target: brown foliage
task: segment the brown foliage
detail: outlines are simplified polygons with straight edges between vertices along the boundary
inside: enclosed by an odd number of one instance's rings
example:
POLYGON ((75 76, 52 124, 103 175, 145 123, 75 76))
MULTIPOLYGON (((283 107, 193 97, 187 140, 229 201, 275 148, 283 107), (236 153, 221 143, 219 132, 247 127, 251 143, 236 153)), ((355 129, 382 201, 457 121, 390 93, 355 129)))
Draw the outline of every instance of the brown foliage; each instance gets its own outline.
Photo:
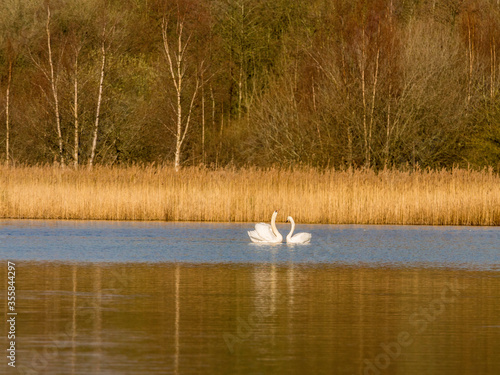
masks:
MULTIPOLYGON (((188 104, 198 81, 199 89, 192 106, 191 124, 185 138, 181 163, 185 165, 270 165, 274 163, 328 167, 362 166, 378 169, 388 166, 403 167, 408 164, 436 167, 499 165, 497 157, 484 157, 485 152, 499 142, 497 111, 500 82, 500 10, 498 2, 486 0, 438 0, 430 2, 393 0, 347 0, 299 2, 290 0, 243 0, 115 1, 87 0, 83 2, 51 1, 51 32, 55 87, 59 98, 61 137, 56 133, 45 27, 46 5, 23 0, 9 4, 0 22, 0 95, 6 104, 9 60, 13 65, 9 96, 9 139, 12 161, 18 163, 52 162, 59 153, 62 138, 63 158, 71 164, 77 157, 85 165, 92 156, 92 131, 95 118, 101 67, 102 29, 107 25, 106 45, 108 49, 95 159, 98 164, 128 164, 136 162, 173 161, 176 150, 173 109, 169 101, 174 91, 164 56, 161 29, 164 17, 172 26, 182 19, 185 42, 189 39, 189 50, 185 62, 186 90, 180 101, 188 104), (74 137, 75 112, 80 124, 74 137), (75 111, 74 97, 79 101, 75 111)), ((172 42, 180 30, 170 27, 167 36, 172 42)), ((1 142, 7 140, 7 128, 0 129, 1 142)), ((2 123, 6 123, 6 110, 0 114, 2 123)))

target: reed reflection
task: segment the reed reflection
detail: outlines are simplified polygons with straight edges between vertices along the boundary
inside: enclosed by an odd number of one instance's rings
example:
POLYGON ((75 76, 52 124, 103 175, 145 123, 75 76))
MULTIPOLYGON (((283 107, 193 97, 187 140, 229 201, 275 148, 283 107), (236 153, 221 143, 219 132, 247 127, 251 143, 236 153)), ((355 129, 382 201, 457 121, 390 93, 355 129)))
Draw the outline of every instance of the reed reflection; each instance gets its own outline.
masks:
MULTIPOLYGON (((451 269, 346 267, 333 265, 263 264, 91 263, 71 264, 39 262, 24 262, 17 278, 19 318, 19 364, 27 372, 54 374, 125 373, 171 374, 192 373, 220 373, 245 374, 250 372, 271 373, 357 373, 412 374, 431 373, 452 374, 483 369, 483 373, 500 373, 500 359, 492 353, 500 344, 500 334, 497 317, 500 310, 500 279, 494 271, 455 270, 451 269), (409 345, 396 347, 402 332, 407 332, 409 345), (453 294, 445 290, 449 284, 460 286, 460 293, 453 294), (225 337, 232 337, 233 350, 229 350, 225 337), (392 348, 395 358, 385 348, 392 348)), ((2 268, 0 277, 6 277, 2 268)))

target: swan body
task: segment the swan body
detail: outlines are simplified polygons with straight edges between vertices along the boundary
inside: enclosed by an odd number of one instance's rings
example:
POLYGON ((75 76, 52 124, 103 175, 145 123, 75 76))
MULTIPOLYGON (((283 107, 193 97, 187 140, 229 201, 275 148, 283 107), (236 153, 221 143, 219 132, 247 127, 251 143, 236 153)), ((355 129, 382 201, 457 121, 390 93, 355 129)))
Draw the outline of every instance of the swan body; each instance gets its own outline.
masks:
POLYGON ((278 211, 274 211, 271 221, 270 225, 266 223, 259 223, 255 224, 255 230, 247 232, 252 242, 257 243, 281 243, 283 239, 282 235, 278 231, 275 223, 278 211))
POLYGON ((293 233, 295 229, 295 223, 292 217, 288 215, 287 222, 291 222, 291 229, 289 233, 286 238, 286 242, 288 243, 295 244, 309 244, 312 236, 311 233, 301 232, 294 235, 293 234, 293 233))

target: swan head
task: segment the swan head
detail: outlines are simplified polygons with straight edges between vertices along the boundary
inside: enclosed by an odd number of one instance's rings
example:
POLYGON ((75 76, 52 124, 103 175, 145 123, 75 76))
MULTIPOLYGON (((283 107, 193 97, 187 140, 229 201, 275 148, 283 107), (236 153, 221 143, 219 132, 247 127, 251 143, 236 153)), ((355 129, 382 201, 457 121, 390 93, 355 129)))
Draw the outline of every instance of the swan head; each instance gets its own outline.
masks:
POLYGON ((294 219, 290 216, 288 216, 286 222, 289 223, 287 222, 292 222, 293 220, 294 219))
POLYGON ((275 210, 272 215, 272 219, 276 220, 276 218, 278 214, 278 210, 275 210))

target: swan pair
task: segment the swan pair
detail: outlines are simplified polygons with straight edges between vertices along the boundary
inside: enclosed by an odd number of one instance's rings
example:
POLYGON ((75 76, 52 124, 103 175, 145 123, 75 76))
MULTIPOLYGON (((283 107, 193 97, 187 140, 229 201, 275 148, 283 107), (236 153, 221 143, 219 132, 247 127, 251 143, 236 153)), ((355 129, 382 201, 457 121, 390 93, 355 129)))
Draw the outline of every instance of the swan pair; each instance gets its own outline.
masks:
MULTIPOLYGON (((278 231, 275 224, 278 211, 274 211, 271 221, 271 225, 264 223, 257 223, 255 226, 255 230, 247 232, 252 242, 257 243, 281 243, 283 239, 282 235, 278 231)), ((286 240, 287 243, 296 244, 305 244, 310 243, 311 238, 311 234, 303 232, 293 235, 295 228, 295 223, 292 217, 288 215, 287 222, 291 222, 291 232, 287 235, 286 240)))

